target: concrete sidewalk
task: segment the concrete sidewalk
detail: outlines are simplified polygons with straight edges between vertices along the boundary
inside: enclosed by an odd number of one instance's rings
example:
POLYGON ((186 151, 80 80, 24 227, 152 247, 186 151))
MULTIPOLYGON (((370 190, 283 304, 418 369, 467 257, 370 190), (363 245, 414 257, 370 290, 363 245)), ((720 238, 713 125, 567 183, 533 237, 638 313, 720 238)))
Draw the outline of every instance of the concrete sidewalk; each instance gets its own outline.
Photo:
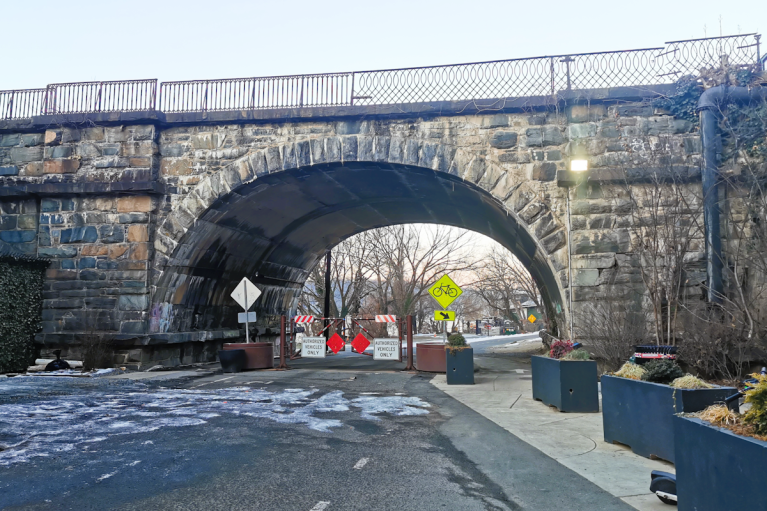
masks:
POLYGON ((529 354, 540 348, 540 343, 522 342, 513 345, 490 348, 486 354, 475 356, 475 366, 481 368, 475 375, 475 386, 447 386, 444 375, 437 375, 430 381, 434 386, 500 426, 519 438, 633 507, 643 511, 669 511, 673 508, 664 504, 653 494, 649 492, 650 474, 653 469, 674 472, 673 464, 658 460, 650 460, 634 454, 625 446, 609 444, 604 441, 601 413, 582 414, 563 413, 532 399, 532 379, 530 371, 529 354))

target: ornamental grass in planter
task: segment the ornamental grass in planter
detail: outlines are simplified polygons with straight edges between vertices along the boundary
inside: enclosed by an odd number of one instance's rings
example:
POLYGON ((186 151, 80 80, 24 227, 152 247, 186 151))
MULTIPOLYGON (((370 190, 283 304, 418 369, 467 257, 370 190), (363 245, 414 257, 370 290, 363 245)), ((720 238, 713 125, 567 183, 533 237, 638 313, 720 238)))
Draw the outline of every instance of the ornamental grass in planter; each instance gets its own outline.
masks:
POLYGON ((448 338, 448 343, 445 347, 446 371, 447 383, 450 385, 470 385, 474 383, 473 349, 466 342, 462 334, 458 333, 453 333, 448 338))
POLYGON ((556 407, 560 412, 599 412, 597 365, 595 361, 590 360, 590 354, 584 349, 574 349, 573 342, 558 340, 552 343, 548 356, 535 356, 531 358, 532 370, 533 398, 547 405, 556 407))
POLYGON ((677 413, 698 412, 715 403, 722 401, 737 391, 731 387, 715 387, 686 374, 671 360, 659 360, 648 363, 641 367, 635 364, 627 363, 613 375, 603 375, 601 379, 603 422, 605 442, 627 444, 634 453, 650 458, 660 458, 671 462, 675 462, 675 441, 673 415, 677 413))
POLYGON ((767 420, 767 375, 753 375, 758 382, 754 388, 746 392, 746 402, 752 406, 744 415, 729 410, 725 405, 714 405, 699 413, 682 415, 674 417, 675 434, 678 439, 676 443, 676 480, 679 510, 732 509, 764 509, 767 501, 767 420))

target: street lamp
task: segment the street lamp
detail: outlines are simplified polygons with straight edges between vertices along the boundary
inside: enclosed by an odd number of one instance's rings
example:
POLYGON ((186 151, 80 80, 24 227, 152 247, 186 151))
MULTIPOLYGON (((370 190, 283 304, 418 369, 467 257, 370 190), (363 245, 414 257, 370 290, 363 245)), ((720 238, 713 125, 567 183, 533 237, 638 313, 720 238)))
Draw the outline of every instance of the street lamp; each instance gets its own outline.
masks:
POLYGON ((572 159, 570 163, 570 170, 576 172, 582 172, 588 170, 588 160, 584 159, 572 159))

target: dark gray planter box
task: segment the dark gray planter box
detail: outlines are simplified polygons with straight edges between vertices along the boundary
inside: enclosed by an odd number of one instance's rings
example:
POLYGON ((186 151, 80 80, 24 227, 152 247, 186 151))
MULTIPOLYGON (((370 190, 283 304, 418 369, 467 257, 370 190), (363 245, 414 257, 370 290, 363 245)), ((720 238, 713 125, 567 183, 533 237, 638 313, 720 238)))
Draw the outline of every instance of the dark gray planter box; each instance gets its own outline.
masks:
POLYGON ((711 389, 676 389, 666 385, 604 375, 601 379, 603 422, 605 442, 616 442, 630 446, 634 453, 648 458, 656 457, 675 463, 675 448, 673 418, 675 413, 699 411, 736 393, 736 389, 729 387, 719 387, 711 389))
POLYGON ((556 407, 560 412, 599 412, 597 365, 595 361, 566 361, 533 355, 531 359, 532 370, 533 399, 541 401, 545 404, 556 407))
POLYGON ((446 371, 447 383, 450 385, 470 385, 474 384, 473 348, 469 347, 461 350, 456 350, 452 351, 445 348, 446 366, 446 371))
POLYGON ((682 511, 723 510, 748 510, 765 509, 767 503, 767 442, 738 435, 726 429, 718 428, 698 419, 675 416, 673 420, 674 432, 677 439, 675 448, 678 509, 682 511))

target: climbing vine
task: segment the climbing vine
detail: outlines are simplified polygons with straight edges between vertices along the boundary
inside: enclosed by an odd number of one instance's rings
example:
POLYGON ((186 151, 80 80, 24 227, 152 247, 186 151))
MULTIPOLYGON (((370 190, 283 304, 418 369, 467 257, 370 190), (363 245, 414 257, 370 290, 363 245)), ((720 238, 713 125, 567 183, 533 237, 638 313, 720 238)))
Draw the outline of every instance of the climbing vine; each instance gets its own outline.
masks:
POLYGON ((48 261, 29 260, 3 255, 0 259, 0 373, 26 370, 34 356, 33 337, 41 328, 42 293, 44 274, 48 261))
POLYGON ((697 111, 697 105, 700 97, 704 90, 702 85, 697 78, 690 76, 685 76, 676 82, 675 92, 672 95, 659 98, 653 101, 653 107, 666 110, 677 119, 687 120, 697 126, 699 121, 699 117, 697 111))

